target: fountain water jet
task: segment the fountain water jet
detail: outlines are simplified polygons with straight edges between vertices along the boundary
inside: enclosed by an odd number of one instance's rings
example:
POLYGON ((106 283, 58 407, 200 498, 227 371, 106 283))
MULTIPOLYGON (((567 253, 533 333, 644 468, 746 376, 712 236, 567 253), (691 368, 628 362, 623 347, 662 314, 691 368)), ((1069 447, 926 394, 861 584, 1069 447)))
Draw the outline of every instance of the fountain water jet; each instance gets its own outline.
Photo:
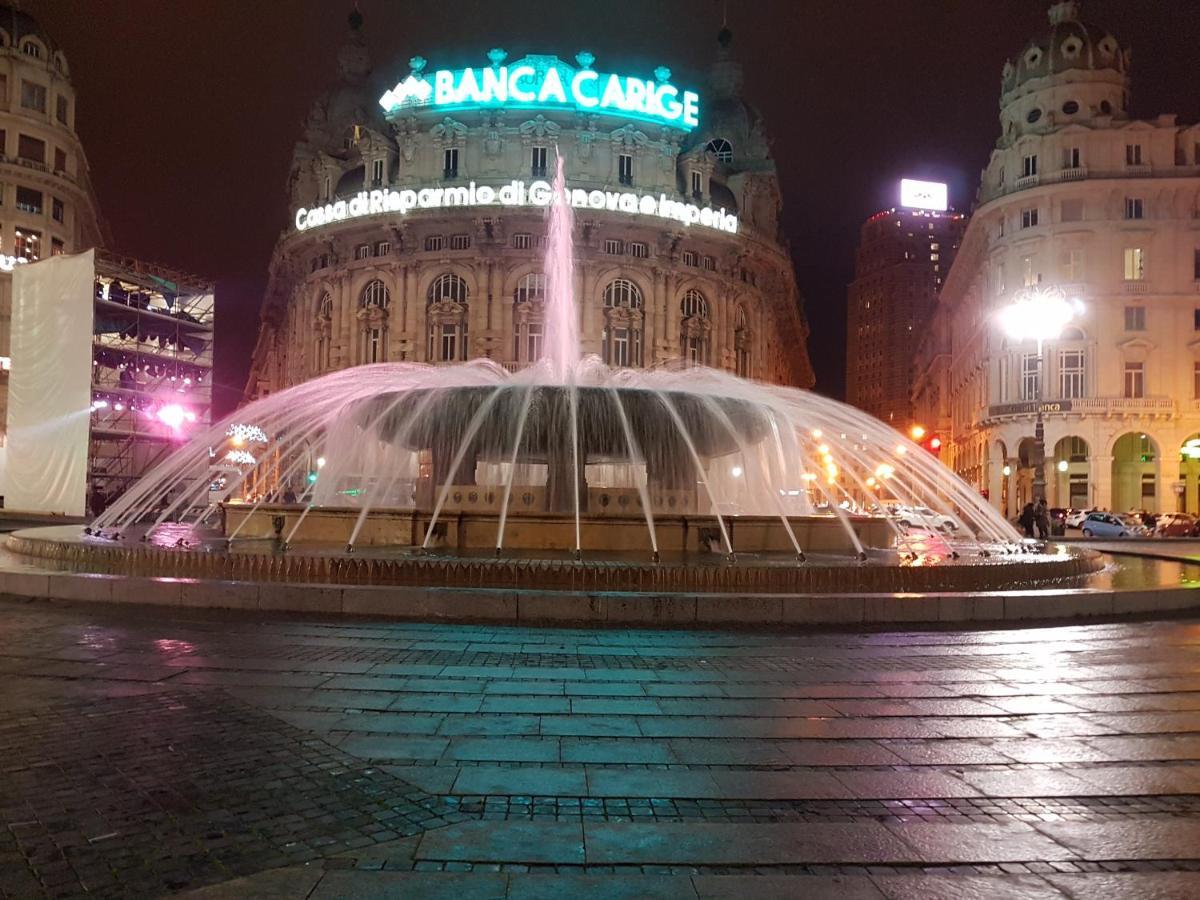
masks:
POLYGON ((609 368, 593 356, 581 357, 572 245, 573 217, 566 195, 563 155, 557 152, 552 201, 548 210, 543 358, 513 374, 488 360, 436 367, 415 363, 380 363, 332 373, 253 402, 197 437, 145 477, 97 519, 92 531, 160 542, 157 532, 189 526, 202 543, 202 524, 219 511, 223 538, 249 542, 270 538, 305 559, 363 548, 408 559, 422 551, 428 560, 473 560, 485 551, 491 559, 567 561, 596 579, 645 559, 705 564, 687 578, 734 578, 711 573, 736 570, 743 586, 787 585, 779 574, 819 560, 851 569, 861 560, 898 569, 951 561, 968 548, 984 559, 1015 544, 1018 534, 979 495, 928 453, 861 411, 805 391, 744 380, 723 371, 675 364, 649 369, 609 368), (271 439, 254 466, 212 466, 223 458, 233 421, 259 424, 271 439), (893 504, 906 504, 918 528, 901 527, 888 511, 893 504), (327 460, 320 472, 310 471, 315 456, 327 460), (301 474, 306 482, 298 493, 290 488, 301 474), (298 495, 300 503, 282 503, 285 494, 298 495))

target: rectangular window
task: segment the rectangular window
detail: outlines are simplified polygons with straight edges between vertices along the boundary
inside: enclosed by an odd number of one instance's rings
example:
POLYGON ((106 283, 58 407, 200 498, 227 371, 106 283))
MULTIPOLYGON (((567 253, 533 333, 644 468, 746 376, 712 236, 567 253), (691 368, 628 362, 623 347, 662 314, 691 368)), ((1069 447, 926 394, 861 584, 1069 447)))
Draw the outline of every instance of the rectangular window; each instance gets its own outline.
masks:
POLYGON ((68 102, 66 97, 59 94, 56 98, 56 118, 58 122, 64 125, 68 125, 68 102))
POLYGON ((18 138, 18 157, 22 159, 45 165, 46 159, 46 145, 44 141, 22 134, 18 138))
POLYGON ((59 223, 63 223, 65 214, 63 201, 57 198, 52 198, 52 218, 59 223))
POLYGON ((1036 207, 1023 209, 1021 213, 1022 228, 1037 227, 1039 220, 1039 210, 1036 207))
POLYGON ((619 154, 618 165, 619 182, 623 185, 633 185, 633 156, 629 154, 619 154))
POLYGON ((1083 280, 1083 251, 1078 248, 1072 248, 1065 251, 1063 257, 1063 273, 1064 279, 1068 282, 1078 282, 1083 280))
POLYGON ((621 255, 624 249, 622 240, 617 239, 604 239, 604 253, 610 255, 621 255))
POLYGON ((702 269, 709 271, 715 271, 716 268, 715 263, 715 258, 711 256, 703 256, 702 265, 702 269))
POLYGON ((1125 219, 1130 220, 1143 218, 1144 210, 1144 202, 1142 198, 1125 198, 1125 219))
POLYGON ((547 160, 547 147, 533 147, 531 150, 531 176, 536 177, 544 177, 546 174, 547 160))
POLYGON ((631 256, 638 258, 648 258, 648 244, 641 242, 630 242, 628 245, 628 251, 631 256))
POLYGON ((541 359, 542 353, 543 327, 541 323, 532 323, 527 324, 526 347, 527 354, 525 360, 531 362, 541 359))
POLYGON ((1200 331, 1200 308, 1196 308, 1198 309, 1194 309, 1194 319, 1193 323, 1194 331, 1200 331))
POLYGON ((1082 199, 1074 198, 1064 199, 1061 203, 1061 221, 1066 222, 1075 222, 1084 220, 1084 208, 1082 199))
POLYGON ((0 105, 7 106, 8 104, 8 83, 7 74, 3 73, 0 73, 0 105))
POLYGON ((443 174, 445 179, 452 179, 458 177, 458 164, 459 152, 457 148, 449 148, 444 151, 444 170, 443 174))
POLYGON ((43 210, 43 196, 42 192, 21 186, 17 186, 16 197, 16 205, 17 209, 31 214, 40 215, 43 210))
POLYGON ((1075 169, 1080 167, 1081 163, 1081 153, 1080 148, 1076 147, 1063 148, 1063 169, 1075 169))
POLYGON ((1144 397, 1144 362, 1126 362, 1124 368, 1124 398, 1137 399, 1144 397))
POLYGON ((530 249, 532 242, 532 235, 528 233, 514 233, 512 240, 512 244, 515 249, 530 249))
POLYGON ((1138 144, 1126 144, 1126 165, 1142 165, 1142 145, 1138 144))
POLYGON ((694 251, 684 250, 682 256, 684 265, 694 267, 698 266, 698 256, 694 251))
POLYGON ((443 323, 441 327, 440 356, 440 361, 452 361, 457 359, 457 340, 458 330, 457 326, 453 324, 443 323))
POLYGON ((690 172, 691 192, 694 199, 700 199, 702 196, 702 173, 697 171, 690 172))
POLYGON ((1193 368, 1193 393, 1194 399, 1200 399, 1200 361, 1195 361, 1193 368))
POLYGON ((1005 272, 1003 264, 998 263, 995 268, 994 281, 997 296, 1002 296, 1005 292, 1006 287, 1005 278, 1005 272))
POLYGON ((51 238, 51 249, 50 254, 53 256, 63 255, 65 251, 64 245, 62 241, 56 238, 51 238))
POLYGON ((450 248, 454 250, 463 250, 471 248, 471 235, 464 233, 452 235, 450 239, 450 248))
POLYGON ((1040 393, 1040 375, 1038 358, 1037 354, 1024 354, 1022 358, 1021 383, 1021 401, 1034 401, 1039 399, 1040 393))
POLYGON ((370 258, 371 253, 371 249, 369 244, 363 244, 356 247, 354 259, 359 260, 370 258))
POLYGON ((21 107, 43 113, 47 112, 47 90, 45 86, 30 81, 22 80, 21 87, 21 107))
POLYGON ((1002 403, 1007 402, 1010 396, 1010 386, 1009 382, 1010 372, 1010 359, 1008 355, 999 356, 998 363, 998 401, 1002 403))
POLYGON ((1193 274, 1194 280, 1200 281, 1200 248, 1194 250, 1193 267, 1193 274))
POLYGON ((1084 352, 1080 350, 1062 350, 1059 354, 1059 396, 1063 399, 1075 399, 1084 397, 1084 352))
POLYGON ((1143 280, 1145 276, 1145 256, 1143 248, 1124 248, 1124 279, 1128 281, 1143 280))
POLYGON ((378 186, 382 185, 384 181, 385 165, 385 160, 381 159, 375 159, 372 163, 372 182, 373 186, 378 186))
POLYGON ((612 349, 612 365, 622 367, 629 366, 630 356, 629 352, 630 346, 630 340, 629 329, 624 327, 613 328, 612 349))
POLYGON ((41 259, 40 247, 41 233, 27 229, 16 229, 15 234, 15 255, 31 261, 41 259))
POLYGON ((1023 156, 1022 167, 1023 177, 1028 177, 1037 175, 1038 171, 1038 158, 1036 154, 1023 156))
POLYGON ((375 245, 375 256, 386 256, 392 252, 392 241, 381 241, 375 245))
POLYGON ((1027 287, 1033 286, 1040 280, 1037 276, 1034 270, 1034 258, 1031 256, 1026 256, 1021 258, 1022 268, 1022 284, 1027 287))
POLYGON ((1144 331, 1146 327, 1145 307, 1137 306, 1128 306, 1124 308, 1124 323, 1126 331, 1144 331))
POLYGON ((445 238, 441 235, 431 235, 426 237, 423 248, 427 251, 439 251, 443 249, 445 245, 445 238))

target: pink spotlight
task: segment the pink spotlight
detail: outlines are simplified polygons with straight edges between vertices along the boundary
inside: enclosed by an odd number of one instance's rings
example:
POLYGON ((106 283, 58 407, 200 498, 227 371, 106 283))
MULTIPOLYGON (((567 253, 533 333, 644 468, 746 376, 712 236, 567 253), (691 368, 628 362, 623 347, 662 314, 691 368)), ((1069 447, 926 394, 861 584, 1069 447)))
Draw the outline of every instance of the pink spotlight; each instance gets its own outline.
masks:
POLYGON ((195 414, 188 410, 177 404, 169 404, 159 408, 156 414, 159 420, 175 430, 179 430, 185 421, 195 421, 195 414))

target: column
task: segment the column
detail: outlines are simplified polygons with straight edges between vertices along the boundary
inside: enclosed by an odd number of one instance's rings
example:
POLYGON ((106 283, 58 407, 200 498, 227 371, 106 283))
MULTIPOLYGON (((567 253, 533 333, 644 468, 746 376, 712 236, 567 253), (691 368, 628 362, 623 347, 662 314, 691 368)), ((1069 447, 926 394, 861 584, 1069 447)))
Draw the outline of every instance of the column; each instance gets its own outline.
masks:
POLYGON ((413 349, 412 358, 416 361, 428 361, 428 344, 426 331, 427 311, 426 297, 420 292, 420 263, 412 263, 411 281, 413 288, 411 307, 413 349))
POLYGON ((1112 480, 1112 470, 1113 456, 1109 455, 1102 456, 1094 455, 1089 455, 1088 459, 1089 469, 1089 485, 1091 496, 1091 506, 1113 511, 1112 480))
POLYGON ((338 289, 340 297, 341 318, 343 323, 343 367, 353 366, 358 362, 357 355, 358 334, 356 317, 356 302, 351 292, 349 275, 344 274, 339 277, 338 289))

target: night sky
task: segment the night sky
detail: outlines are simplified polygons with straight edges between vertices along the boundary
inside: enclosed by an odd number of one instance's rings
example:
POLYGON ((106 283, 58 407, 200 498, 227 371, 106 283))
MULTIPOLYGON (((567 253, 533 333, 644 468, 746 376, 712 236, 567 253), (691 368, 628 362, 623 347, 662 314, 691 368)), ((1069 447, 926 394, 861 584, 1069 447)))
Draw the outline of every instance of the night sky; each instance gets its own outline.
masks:
MULTIPOLYGON (((79 97, 77 125, 116 250, 215 278, 218 284, 217 410, 230 410, 240 397, 256 333, 258 308, 271 249, 288 216, 285 186, 293 147, 313 99, 332 82, 352 0, 27 0, 22 4, 65 50, 79 97)), ((859 225, 874 211, 892 205, 900 176, 948 180, 953 205, 969 209, 979 174, 998 133, 999 80, 1002 63, 1047 24, 1045 0, 736 0, 728 4, 735 49, 746 70, 745 96, 765 117, 785 195, 785 222, 813 335, 809 344, 821 392, 840 397, 844 389, 845 307, 859 225)), ((455 0, 447 3, 359 0, 375 70, 398 81, 412 55, 424 55, 432 67, 484 64, 488 47, 503 46, 513 59, 529 52, 552 53, 570 61, 580 48, 593 51, 600 69, 630 73, 668 64, 680 86, 693 87, 715 52, 723 5, 715 0, 563 0, 557 4, 514 0, 455 0)), ((1171 111, 1190 123, 1200 117, 1196 74, 1200 51, 1200 5, 1196 0, 1083 0, 1083 18, 1104 25, 1133 50, 1133 114, 1143 118, 1171 111)))

